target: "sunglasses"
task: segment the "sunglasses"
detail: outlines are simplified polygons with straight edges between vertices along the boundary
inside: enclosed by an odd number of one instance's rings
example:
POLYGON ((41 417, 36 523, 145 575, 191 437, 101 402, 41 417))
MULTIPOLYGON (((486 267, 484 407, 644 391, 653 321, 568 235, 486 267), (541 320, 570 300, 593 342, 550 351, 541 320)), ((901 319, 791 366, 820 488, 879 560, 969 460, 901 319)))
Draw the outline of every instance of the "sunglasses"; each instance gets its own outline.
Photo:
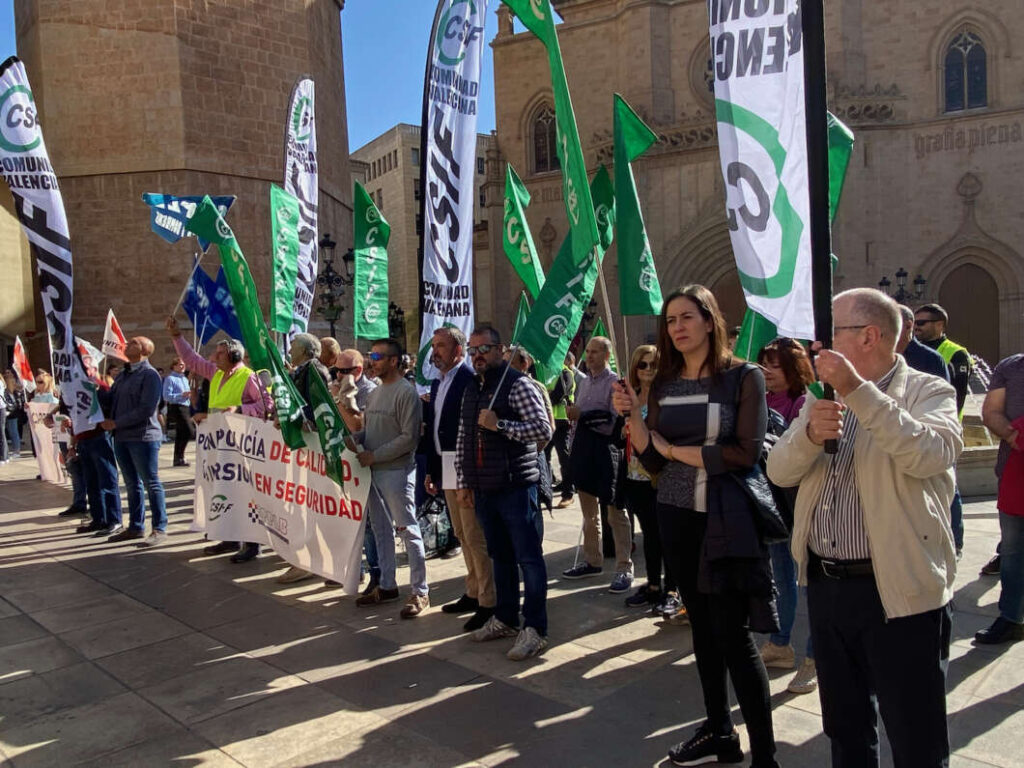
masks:
MULTIPOLYGON (((342 375, 347 375, 352 373, 361 366, 353 366, 351 367, 345 367, 335 369, 342 375)), ((373 359, 372 354, 370 359, 373 359)))
POLYGON ((937 322, 937 320, 933 319, 920 319, 914 321, 914 327, 921 327, 927 324, 937 322))
POLYGON ((499 348, 499 345, 491 344, 483 344, 478 346, 473 346, 467 347, 467 353, 472 357, 479 355, 477 354, 483 355, 487 354, 491 351, 499 348))
MULTIPOLYGON (((386 358, 390 358, 397 357, 396 355, 382 354, 374 352, 369 353, 369 359, 372 361, 377 362, 386 358)), ((355 369, 347 369, 350 372, 355 369)), ((346 369, 342 369, 344 373, 346 369)))
POLYGON ((646 361, 640 360, 636 365, 636 370, 646 370, 649 368, 654 369, 655 365, 646 361))

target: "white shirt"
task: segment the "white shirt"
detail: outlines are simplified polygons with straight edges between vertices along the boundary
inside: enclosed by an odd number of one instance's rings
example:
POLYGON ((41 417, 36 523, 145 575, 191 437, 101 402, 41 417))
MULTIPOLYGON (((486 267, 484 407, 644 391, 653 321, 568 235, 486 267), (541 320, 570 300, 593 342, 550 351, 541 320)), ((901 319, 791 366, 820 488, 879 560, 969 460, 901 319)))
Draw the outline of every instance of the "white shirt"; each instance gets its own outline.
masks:
POLYGON ((445 399, 457 372, 464 365, 464 361, 461 361, 440 378, 433 415, 433 438, 436 451, 439 457, 442 453, 442 449, 439 441, 438 430, 443 406, 445 399))

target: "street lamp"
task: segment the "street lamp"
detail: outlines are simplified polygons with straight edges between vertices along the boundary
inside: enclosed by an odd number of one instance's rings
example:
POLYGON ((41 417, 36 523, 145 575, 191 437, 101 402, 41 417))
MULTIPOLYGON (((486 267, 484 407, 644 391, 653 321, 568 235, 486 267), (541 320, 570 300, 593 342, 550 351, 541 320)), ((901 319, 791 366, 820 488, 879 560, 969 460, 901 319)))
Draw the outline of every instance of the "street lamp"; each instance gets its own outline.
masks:
POLYGON ((319 305, 316 311, 329 323, 331 338, 337 334, 335 325, 343 310, 341 303, 345 286, 353 284, 352 268, 354 261, 354 253, 350 248, 343 257, 344 274, 339 273, 333 268, 334 252, 337 244, 331 238, 329 233, 325 233, 318 244, 320 251, 323 268, 316 281, 319 288, 319 305))
MULTIPOLYGON (((904 304, 912 300, 919 301, 924 297, 927 281, 920 273, 913 281, 913 291, 907 290, 907 281, 910 274, 901 266, 895 274, 896 282, 896 290, 890 295, 897 303, 904 304)), ((878 284, 880 290, 890 296, 889 290, 893 284, 884 274, 878 284)))

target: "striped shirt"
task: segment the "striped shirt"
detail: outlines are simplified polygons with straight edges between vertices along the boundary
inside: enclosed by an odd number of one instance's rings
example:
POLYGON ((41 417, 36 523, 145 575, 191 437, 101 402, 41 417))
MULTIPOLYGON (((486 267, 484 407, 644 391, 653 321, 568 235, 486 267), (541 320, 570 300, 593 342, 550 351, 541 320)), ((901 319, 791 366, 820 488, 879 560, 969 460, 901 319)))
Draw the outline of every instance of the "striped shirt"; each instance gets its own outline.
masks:
MULTIPOLYGON (((851 409, 845 409, 843 416, 843 428, 836 455, 831 456, 831 465, 819 498, 814 507, 815 511, 808 543, 809 548, 822 558, 841 560, 865 560, 871 558, 870 546, 863 520, 863 509, 857 486, 854 456, 858 421, 851 409)), ((879 390, 886 393, 898 366, 894 365, 886 375, 875 384, 879 390)))

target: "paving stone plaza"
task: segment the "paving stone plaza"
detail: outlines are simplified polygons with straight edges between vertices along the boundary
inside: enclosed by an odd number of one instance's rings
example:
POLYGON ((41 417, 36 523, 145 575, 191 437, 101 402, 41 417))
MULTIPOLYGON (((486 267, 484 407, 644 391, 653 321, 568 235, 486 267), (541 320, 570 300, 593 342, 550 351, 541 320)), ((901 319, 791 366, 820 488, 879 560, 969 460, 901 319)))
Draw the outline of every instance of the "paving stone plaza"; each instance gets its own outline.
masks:
MULTIPOLYGON (((172 468, 170 446, 165 446, 160 461, 171 521, 169 545, 148 550, 75 535, 76 519, 56 516, 70 501, 70 491, 35 480, 36 462, 27 457, 0 468, 0 751, 4 766, 413 766, 666 766, 665 751, 704 718, 688 626, 672 626, 623 605, 622 596, 608 594, 606 579, 566 583, 555 576, 572 562, 581 517, 577 505, 546 518, 545 543, 549 576, 550 647, 541 657, 519 663, 506 660, 504 644, 473 644, 460 631, 462 620, 444 614, 436 607, 462 594, 462 559, 428 561, 433 608, 412 622, 398 619, 400 603, 357 610, 353 598, 314 580, 283 588, 274 581, 287 565, 271 551, 242 566, 202 554, 202 535, 189 532, 193 502, 191 469, 172 468)), ((1024 715, 1024 644, 992 648, 974 647, 971 637, 997 614, 998 579, 977 575, 999 538, 994 501, 971 499, 965 506, 966 544, 958 578, 948 698, 954 766, 1020 766, 1024 715)), ((817 694, 796 696, 785 691, 793 672, 770 669, 779 763, 788 767, 829 765, 817 694)), ((807 631, 803 603, 794 636, 798 646, 807 631)))

